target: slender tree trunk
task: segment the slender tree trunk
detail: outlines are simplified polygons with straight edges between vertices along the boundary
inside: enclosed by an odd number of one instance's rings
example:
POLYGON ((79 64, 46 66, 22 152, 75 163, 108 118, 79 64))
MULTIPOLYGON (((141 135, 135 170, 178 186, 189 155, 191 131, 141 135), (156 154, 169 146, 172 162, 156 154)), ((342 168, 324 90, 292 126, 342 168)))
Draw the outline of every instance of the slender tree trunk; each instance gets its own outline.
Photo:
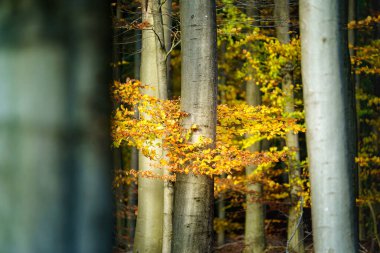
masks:
POLYGON ((111 156, 108 124, 110 104, 108 99, 109 65, 112 45, 109 30, 110 25, 109 18, 108 1, 81 1, 80 5, 75 1, 18 1, 4 0, 0 5, 0 80, 0 252, 19 253, 83 253, 92 252, 107 253, 112 246, 113 212, 111 185, 112 160, 111 156))
MULTIPOLYGON (((161 180, 139 177, 138 182, 138 213, 137 217, 135 238, 134 245, 134 252, 138 253, 147 252, 158 253, 162 251, 163 225, 163 183, 161 180)), ((143 11, 142 22, 146 21, 152 26, 142 31, 142 46, 141 59, 140 78, 142 83, 155 87, 154 90, 143 91, 151 95, 159 98, 161 91, 159 85, 159 78, 157 64, 156 31, 153 31, 154 27, 154 17, 153 6, 155 0, 142 1, 142 13, 143 11)), ((144 156, 139 152, 139 171, 151 171, 158 175, 162 175, 162 169, 155 167, 150 159, 144 156)), ((159 153, 162 151, 158 148, 155 153, 159 153)), ((144 117, 147 115, 140 115, 144 117)))
MULTIPOLYGON (((181 18, 182 56, 182 74, 181 109, 190 115, 183 120, 183 126, 188 129, 195 123, 200 128, 192 134, 191 141, 196 143, 202 136, 215 140, 216 128, 217 75, 216 50, 216 12, 215 0, 180 0, 181 18)), ((207 253, 213 251, 212 235, 213 231, 213 179, 204 175, 191 174, 178 174, 175 186, 175 193, 174 202, 175 206, 172 251, 176 253, 207 253)))
MULTIPOLYGON (((153 0, 153 8, 154 30, 156 35, 155 39, 156 45, 156 57, 157 63, 159 95, 161 99, 168 100, 168 69, 167 52, 169 51, 171 44, 171 22, 171 1, 164 0, 164 3, 160 0, 153 0)), ((164 195, 163 199, 164 203, 163 218, 163 230, 162 253, 171 253, 172 227, 173 205, 173 197, 174 191, 173 186, 173 182, 166 180, 164 182, 164 195)), ((170 175, 167 166, 163 168, 163 175, 166 176, 170 175)), ((166 154, 166 150, 161 150, 163 158, 166 154)))
MULTIPOLYGON (((126 226, 127 244, 127 250, 132 250, 132 247, 134 239, 136 224, 136 216, 134 212, 135 208, 137 205, 137 185, 135 182, 131 182, 127 190, 127 222, 126 226)), ((130 169, 138 170, 139 151, 134 147, 131 148, 130 169)))
MULTIPOLYGON (((137 206, 137 185, 134 181, 128 186, 127 197, 128 200, 127 205, 128 214, 127 219, 127 237, 128 239, 127 250, 132 250, 134 239, 136 224, 136 216, 133 209, 137 206)), ((141 31, 136 29, 135 34, 136 41, 135 45, 134 68, 134 78, 138 80, 140 79, 140 73, 141 57, 140 53, 141 47, 141 31)), ((138 170, 139 168, 138 162, 139 158, 139 152, 136 147, 132 147, 131 150, 130 169, 138 170)), ((135 108, 135 118, 139 118, 137 108, 135 108)))
MULTIPOLYGON (((247 205, 245 223, 245 246, 244 253, 257 253, 264 252, 266 247, 265 236, 265 216, 264 207, 262 203, 262 185, 259 183, 248 183, 247 188, 249 192, 247 195, 246 200, 247 205)), ((255 83, 256 80, 252 79, 247 82, 246 87, 246 101, 249 105, 256 106, 261 105, 261 98, 260 91, 259 87, 255 83)), ((252 152, 257 152, 261 150, 261 146, 260 142, 257 142, 248 149, 252 152)), ((255 170, 257 166, 247 166, 246 169, 246 176, 251 175, 255 170)))
MULTIPOLYGON (((358 211, 358 232, 360 241, 365 240, 366 236, 366 232, 365 225, 366 221, 365 214, 365 210, 363 206, 359 206, 358 211)), ((348 22, 352 21, 356 21, 357 17, 357 0, 348 0, 348 22)), ((356 45, 356 29, 349 29, 348 32, 348 42, 352 47, 349 48, 349 53, 350 57, 355 57, 355 52, 354 48, 356 45)), ((357 190, 356 194, 358 198, 361 198, 363 194, 363 188, 360 176, 361 172, 360 166, 358 164, 358 175, 356 180, 357 184, 357 190)), ((353 77, 355 85, 355 89, 357 92, 360 88, 360 75, 355 74, 355 71, 351 71, 353 72, 353 77)), ((360 117, 358 113, 356 114, 357 132, 357 137, 359 141, 360 135, 360 117)), ((360 111, 360 101, 356 101, 356 107, 357 111, 360 111)))
POLYGON ((358 246, 355 219, 355 204, 353 176, 355 169, 354 159, 355 155, 355 113, 353 88, 349 79, 349 68, 346 25, 347 17, 347 7, 343 1, 334 1, 326 0, 316 1, 300 0, 300 9, 301 38, 302 48, 302 70, 307 130, 307 141, 310 169, 313 231, 315 252, 340 252, 344 253, 357 252, 358 246))
MULTIPOLYGON (((163 12, 168 13, 170 10, 170 6, 166 3, 161 2, 161 0, 152 0, 143 2, 143 16, 152 25, 150 33, 154 38, 149 38, 149 42, 144 49, 144 40, 148 40, 148 37, 144 37, 144 30, 143 33, 143 50, 152 50, 151 48, 153 41, 155 50, 154 55, 155 59, 156 67, 156 80, 151 80, 150 85, 154 85, 157 89, 158 93, 156 96, 164 100, 168 99, 168 89, 167 66, 166 56, 167 52, 166 48, 170 46, 170 38, 164 26, 163 12), (164 38, 166 34, 169 38, 164 38)), ((161 214, 162 220, 156 224, 161 224, 161 235, 154 240, 160 240, 156 243, 162 245, 161 252, 169 253, 171 249, 172 226, 173 194, 173 187, 171 182, 165 181, 163 184, 162 199, 156 199, 156 201, 163 201, 159 205, 163 208, 161 214)), ((167 168, 161 168, 157 173, 164 175, 169 175, 167 168)), ((146 252, 159 252, 158 247, 154 249, 145 248, 146 252)), ((166 156, 164 149, 159 149, 156 153, 161 153, 162 157, 166 156)), ((141 240, 142 244, 151 244, 146 240, 141 240)), ((144 225, 147 230, 150 225, 148 223, 144 225)), ((141 73, 141 78, 144 83, 143 76, 141 73)), ((152 212, 148 209, 145 210, 149 213, 152 212)), ((168 18, 166 18, 164 22, 168 22, 168 18)), ((153 75, 150 71, 147 75, 153 75)), ((137 247, 135 247, 135 252, 138 251, 137 247)), ((155 68, 152 63, 151 68, 155 68)), ((139 203, 139 213, 141 208, 139 203)), ((139 249, 144 249, 144 247, 139 249)))
MULTIPOLYGON (((245 221, 245 244, 244 253, 261 253, 265 251, 266 244, 265 235, 265 214, 264 207, 261 201, 263 196, 262 187, 261 183, 248 183, 247 188, 249 192, 246 197, 246 203, 247 205, 245 221)), ((253 68, 250 72, 252 79, 246 82, 246 103, 253 106, 261 105, 261 93, 259 87, 255 82, 255 78, 253 68)), ((258 17, 257 6, 257 2, 254 0, 249 0, 247 7, 247 15, 254 19, 258 17)), ((261 141, 253 145, 248 149, 252 152, 256 152, 261 151, 261 141)), ((246 176, 248 176, 254 172, 257 166, 248 166, 246 169, 246 176)), ((254 20, 253 23, 256 27, 259 23, 254 20)))
MULTIPOLYGON (((292 132, 288 132, 286 135, 286 146, 295 153, 288 158, 290 193, 290 197, 291 205, 289 209, 288 225, 287 230, 287 244, 289 249, 293 252, 302 253, 304 252, 303 234, 303 228, 300 220, 301 216, 299 207, 300 201, 299 194, 301 190, 298 184, 301 176, 299 146, 298 135, 292 132)), ((276 31, 278 40, 283 44, 287 44, 290 42, 289 29, 289 0, 275 0, 275 5, 274 14, 276 31)), ((284 109, 285 113, 289 114, 295 112, 293 85, 293 80, 291 70, 291 66, 285 66, 289 69, 284 69, 284 75, 282 83, 282 88, 285 99, 285 105, 284 109)))
POLYGON ((157 82, 159 93, 159 98, 164 100, 168 99, 167 84, 167 73, 166 54, 165 31, 163 23, 163 17, 161 7, 161 0, 151 0, 152 4, 153 24, 153 28, 155 35, 156 58, 157 66, 157 70, 158 84, 157 82))
MULTIPOLYGON (((165 48, 167 53, 170 51, 172 44, 172 0, 163 0, 164 2, 162 8, 162 16, 164 33, 165 43, 165 48)), ((166 58, 167 70, 167 88, 168 98, 172 100, 172 91, 171 72, 171 67, 170 62, 171 58, 170 54, 167 54, 166 58)))
MULTIPOLYGON (((301 207, 299 206, 303 204, 300 199, 299 194, 302 190, 300 185, 298 183, 301 177, 300 164, 300 159, 299 146, 298 135, 291 132, 286 133, 286 144, 289 149, 295 152, 288 158, 289 174, 290 193, 290 197, 291 205, 289 209, 288 226, 287 230, 288 248, 294 252, 300 253, 304 252, 304 240, 302 220, 300 210, 301 207)), ((286 73, 283 79, 282 88, 286 99, 285 106, 285 112, 290 113, 294 112, 294 105, 293 84, 292 77, 290 73, 286 73)))
MULTIPOLYGON (((224 221, 226 218, 225 196, 224 193, 220 193, 222 194, 219 194, 219 200, 217 201, 218 205, 217 204, 218 214, 218 218, 222 221, 224 221)), ((225 242, 225 229, 223 228, 219 231, 217 231, 217 245, 220 246, 224 244, 225 242)), ((224 174, 222 177, 225 178, 224 174)))
MULTIPOLYGON (((218 205, 217 206, 217 213, 218 217, 221 221, 225 221, 226 217, 225 195, 226 194, 222 191, 219 195, 219 199, 217 201, 218 205)), ((223 226, 222 227, 219 231, 215 231, 217 232, 217 246, 222 246, 225 242, 225 230, 223 226)), ((219 85, 225 85, 226 83, 226 76, 224 71, 219 71, 219 85)), ((220 101, 221 104, 225 104, 227 103, 226 99, 226 95, 224 90, 217 90, 219 91, 220 101)), ((226 52, 226 42, 222 40, 221 49, 221 55, 224 55, 226 52)), ((219 177, 224 178, 227 176, 223 174, 219 177)), ((222 63, 223 65, 224 61, 224 57, 222 56, 221 58, 223 62, 222 63)))
MULTIPOLYGON (((115 189, 116 223, 116 238, 115 243, 116 247, 125 248, 126 243, 123 239, 124 235, 125 223, 125 219, 122 214, 125 210, 125 206, 123 202, 125 189, 124 185, 120 185, 115 189)), ((113 27, 113 55, 112 59, 113 67, 112 66, 113 81, 120 81, 120 67, 118 63, 120 60, 120 44, 121 40, 119 35, 120 29, 116 27, 113 27)), ((122 147, 113 149, 113 156, 114 170, 118 171, 123 169, 123 148, 122 147)), ((115 19, 120 20, 122 15, 120 5, 120 1, 117 1, 116 6, 116 10, 113 14, 115 19)), ((115 108, 119 105, 113 100, 113 107, 115 108)))

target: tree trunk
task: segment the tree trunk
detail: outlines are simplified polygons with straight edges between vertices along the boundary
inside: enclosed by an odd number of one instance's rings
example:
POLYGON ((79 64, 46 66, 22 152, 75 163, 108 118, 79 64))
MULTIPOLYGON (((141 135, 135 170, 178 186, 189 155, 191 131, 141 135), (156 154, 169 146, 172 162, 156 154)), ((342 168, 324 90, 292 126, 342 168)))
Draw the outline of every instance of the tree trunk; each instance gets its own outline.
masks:
MULTIPOLYGON (((201 136, 215 140, 216 128, 217 75, 216 48, 216 11, 215 1, 203 0, 180 0, 181 19, 182 53, 182 74, 181 109, 190 115, 183 120, 183 126, 188 129, 195 123, 200 128, 192 134, 191 141, 198 142, 201 136)), ((178 174, 175 186, 174 209, 174 225, 172 251, 176 253, 205 253, 213 251, 212 235, 213 231, 213 179, 204 175, 196 175, 191 174, 178 174)))
MULTIPOLYGON (((158 253, 162 251, 163 225, 163 183, 161 180, 139 177, 138 182, 138 213, 137 217, 135 238, 134 245, 134 252, 138 253, 147 252, 158 253)), ((152 26, 142 30, 142 44, 141 59, 140 78, 142 83, 155 87, 155 90, 143 90, 148 94, 159 98, 162 90, 160 90, 158 73, 157 60, 156 34, 154 30, 154 2, 159 0, 150 0, 148 1, 142 1, 142 22, 146 21, 152 26)), ((156 168, 151 160, 139 152, 139 160, 138 162, 140 171, 151 171, 156 174, 162 175, 162 169, 156 168)), ((162 150, 157 148, 156 153, 159 154, 162 150)), ((143 118, 147 115, 141 115, 143 118)))
POLYGON ((355 204, 353 176, 355 169, 354 159, 355 155, 355 121, 354 90, 349 80, 349 68, 346 25, 347 17, 347 7, 343 1, 335 1, 323 0, 316 2, 301 0, 300 5, 300 14, 302 53, 302 70, 307 130, 307 142, 310 170, 313 230, 315 252, 358 252, 358 246, 355 219, 355 204))
MULTIPOLYGON (((217 211, 218 219, 220 219, 220 221, 225 221, 226 217, 225 195, 225 192, 220 192, 218 198, 217 203, 218 203, 217 207, 217 211)), ((220 230, 215 232, 217 232, 217 246, 222 246, 225 242, 225 230, 223 225, 220 230)), ((224 71, 219 70, 219 74, 218 72, 219 78, 219 85, 225 85, 226 83, 226 75, 224 71)), ((223 104, 227 104, 225 90, 221 89, 217 91, 219 91, 220 102, 218 103, 223 104)), ((220 54, 223 55, 226 53, 226 41, 222 41, 221 46, 220 54)), ((225 62, 223 57, 221 57, 221 65, 225 62)), ((226 176, 224 172, 220 177, 225 178, 226 176)))
MULTIPOLYGON (((135 208, 137 205, 137 184, 134 182, 130 182, 132 183, 128 186, 127 193, 127 217, 126 226, 127 246, 127 250, 132 250, 132 247, 134 239, 136 224, 136 216, 134 212, 135 208)), ((131 155, 130 162, 129 160, 130 165, 129 169, 133 169, 137 171, 138 169, 139 152, 137 148, 133 147, 129 149, 131 149, 131 155)))
MULTIPOLYGON (((138 190, 136 182, 131 182, 128 188, 127 197, 128 201, 127 204, 128 215, 127 220, 127 235, 128 241, 127 246, 127 250, 132 250, 134 239, 136 224, 136 216, 134 212, 133 213, 134 209, 137 205, 137 190, 138 190)), ((134 78, 138 80, 140 79, 140 72, 141 56, 139 52, 141 51, 141 31, 136 29, 135 34, 136 41, 135 45, 134 66, 134 78)), ((135 147, 131 147, 130 169, 138 170, 139 168, 138 162, 139 158, 139 150, 135 147)), ((139 118, 137 108, 135 108, 135 118, 139 118)))
POLYGON ((0 252, 19 253, 82 253, 93 252, 106 253, 112 248, 113 212, 111 186, 111 175, 112 171, 108 122, 109 122, 108 79, 111 50, 110 23, 107 1, 62 1, 21 1, 4 0, 0 5, 0 80, 0 252))
MULTIPOLYGON (((265 216, 264 207, 262 203, 262 185, 259 183, 248 183, 247 188, 250 193, 247 194, 246 201, 247 207, 246 211, 245 226, 245 246, 244 253, 260 253, 265 251, 266 244, 265 239, 265 216)), ((257 106, 261 104, 261 99, 260 90, 254 79, 252 79, 247 82, 246 87, 246 101, 248 105, 257 106)), ((259 141, 249 148, 249 151, 254 152, 259 152, 261 149, 261 145, 259 141)), ((254 172, 257 166, 247 166, 246 169, 246 176, 248 176, 254 172)))
MULTIPOLYGON (((245 221, 245 244, 244 253, 261 253, 265 251, 266 244, 265 235, 265 212, 264 207, 261 201, 263 196, 262 189, 262 185, 259 183, 248 183, 247 188, 249 192, 246 197, 246 203, 247 205, 245 221)), ((246 103, 253 106, 257 106, 261 105, 261 94, 259 86, 255 82, 255 78, 253 68, 250 72, 252 79, 246 82, 246 103)), ((251 0, 247 4, 247 16, 253 18, 253 23, 256 27, 259 23, 255 20, 258 16, 257 1, 251 0)), ((261 141, 253 145, 248 149, 252 152, 257 152, 261 151, 261 141)), ((257 166, 248 166, 246 169, 246 176, 248 176, 254 172, 257 166)))
MULTIPOLYGON (((116 225, 116 238, 115 243, 116 247, 123 248, 126 246, 126 241, 122 238, 124 238, 125 223, 125 219, 122 214, 125 212, 125 206, 122 200, 124 199, 125 187, 124 185, 120 185, 115 189, 116 225)), ((120 81, 120 74, 121 74, 119 62, 121 59, 120 51, 121 47, 120 44, 122 40, 119 35, 120 29, 114 26, 113 29, 113 49, 112 58, 113 68, 112 66, 113 81, 120 81)), ((123 169, 123 147, 112 149, 113 153, 113 161, 115 173, 116 172, 123 169)), ((122 19, 122 14, 120 6, 120 1, 118 0, 116 3, 116 8, 115 13, 112 13, 113 17, 118 20, 122 19)), ((117 102, 113 101, 113 110, 118 106, 117 102)))
MULTIPOLYGON (((171 45, 171 23, 171 1, 163 0, 166 2, 161 2, 161 0, 153 0, 153 13, 155 37, 158 80, 159 97, 164 100, 168 99, 168 68, 167 53, 171 45)), ((173 203, 173 195, 174 191, 172 181, 164 180, 164 194, 163 199, 164 203, 163 216, 163 230, 162 253, 171 253, 172 227, 173 203)), ((163 167, 163 175, 171 175, 167 167, 163 167)), ((166 157, 166 151, 161 149, 162 157, 166 157)))
MULTIPOLYGON (((165 0, 162 7, 162 16, 164 33, 166 54, 167 53, 171 50, 172 42, 172 11, 172 0, 165 0)), ((172 99, 172 90, 171 71, 171 67, 170 63, 171 59, 170 53, 166 55, 167 73, 167 87, 168 99, 172 99)))
MULTIPOLYGON (((366 237, 366 230, 365 226, 366 222, 366 217, 365 210, 361 204, 358 209, 358 233, 360 241, 364 241, 366 237)), ((356 21, 357 17, 357 0, 348 0, 348 22, 352 21, 356 21)), ((356 29, 348 29, 348 42, 352 47, 349 48, 349 53, 350 57, 355 57, 355 52, 354 48, 356 45, 356 29)), ((357 182, 356 196, 360 199, 363 195, 363 185, 361 181, 360 175, 362 170, 358 164, 358 170, 357 177, 355 181, 357 182)), ((357 75, 353 70, 353 80, 355 84, 355 89, 357 92, 360 88, 360 75, 357 75)), ((360 135, 360 116, 357 112, 356 116, 357 128, 357 137, 359 141, 360 135)), ((356 108, 359 113, 360 110, 360 101, 356 101, 356 108)))
MULTIPOLYGON (((300 159, 298 135, 289 131, 286 135, 286 144, 288 148, 294 152, 288 159, 289 173, 290 195, 290 199, 291 205, 289 209, 288 225, 287 230, 287 244, 289 249, 293 252, 302 253, 305 251, 304 246, 304 237, 302 221, 300 210, 303 201, 300 200, 299 194, 302 190, 300 185, 298 183, 301 178, 300 163, 300 159)), ((294 103, 293 84, 292 77, 290 73, 286 73, 283 79, 282 87, 285 97, 285 113, 290 113, 294 112, 294 103)))
MULTIPOLYGON (((303 233, 303 229, 301 221, 301 215, 299 207, 300 199, 299 194, 301 190, 298 184, 301 176, 299 146, 298 135, 292 132, 288 132, 286 135, 286 146, 295 153, 288 158, 290 193, 290 197, 291 205, 289 209, 288 225, 287 230, 287 247, 293 252, 302 253, 304 252, 303 233)), ((290 42, 289 29, 289 0, 275 0, 274 16, 276 32, 278 40, 283 44, 287 44, 290 42)), ((293 80, 291 70, 291 66, 285 66, 289 69, 284 69, 284 75, 282 83, 282 88, 285 99, 284 112, 290 114, 295 111, 293 85, 293 80)))

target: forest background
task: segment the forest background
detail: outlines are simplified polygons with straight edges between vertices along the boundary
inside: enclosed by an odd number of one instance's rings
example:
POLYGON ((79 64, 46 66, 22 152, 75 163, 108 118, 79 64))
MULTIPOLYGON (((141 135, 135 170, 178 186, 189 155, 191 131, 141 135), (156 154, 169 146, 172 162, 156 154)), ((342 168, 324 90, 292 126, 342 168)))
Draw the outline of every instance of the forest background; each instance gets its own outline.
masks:
POLYGON ((379 252, 379 246, 379 63, 379 0, 341 1, 321 0, 317 1, 157 0, 136 1, 74 0, 2 0, 0 7, 0 252, 14 253, 161 252, 379 252))
MULTIPOLYGON (((181 55, 180 6, 177 1, 148 1, 144 4, 118 1, 113 3, 114 29, 114 85, 115 108, 113 132, 115 151, 115 190, 117 198, 117 229, 118 247, 121 252, 139 248, 154 252, 165 252, 165 244, 171 245, 171 234, 179 231, 164 231, 171 221, 164 218, 179 210, 169 204, 178 173, 212 176, 214 180, 214 204, 209 201, 207 205, 214 206, 213 230, 216 234, 216 252, 313 252, 309 171, 309 165, 306 152, 305 114, 301 68, 301 54, 299 18, 300 9, 297 1, 244 1, 222 0, 216 2, 216 19, 218 75, 216 147, 210 149, 211 140, 203 139, 195 144, 191 144, 191 137, 200 127, 196 124, 188 125, 186 131, 180 121, 189 116, 179 108, 184 94, 181 90, 181 55), (147 186, 153 180, 156 188, 150 194, 147 186), (136 213, 144 217, 137 224, 137 233, 135 229, 136 213), (137 206, 137 186, 142 184, 145 191, 138 191, 139 201, 137 206), (160 70, 165 72, 165 79, 160 79, 160 70), (157 240, 157 246, 143 244, 152 244, 152 240, 157 240), (158 78, 152 77, 156 71, 158 78)), ((356 203, 358 208, 360 248, 363 252, 377 252, 379 245, 378 224, 378 177, 379 159, 378 155, 379 59, 379 5, 373 1, 349 1, 347 19, 341 25, 349 43, 351 78, 356 94, 356 117, 348 123, 357 129, 357 152, 351 176, 357 175, 357 182, 348 186, 352 190, 357 186, 356 203)), ((316 24, 307 29, 318 29, 316 24)))

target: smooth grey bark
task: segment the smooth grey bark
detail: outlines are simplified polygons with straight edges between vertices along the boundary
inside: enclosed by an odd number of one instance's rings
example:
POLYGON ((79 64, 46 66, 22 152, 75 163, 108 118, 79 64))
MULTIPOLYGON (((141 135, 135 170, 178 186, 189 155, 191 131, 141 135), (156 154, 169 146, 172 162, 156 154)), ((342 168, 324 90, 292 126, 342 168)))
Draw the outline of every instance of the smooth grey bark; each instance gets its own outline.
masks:
MULTIPOLYGON (((138 211, 135 236, 134 247, 133 251, 137 253, 147 252, 158 253, 162 250, 163 196, 163 181, 158 179, 144 178, 139 176, 138 181, 138 211)), ((141 57, 140 78, 142 83, 155 87, 155 90, 145 90, 142 92, 156 97, 160 97, 159 83, 157 61, 156 35, 153 29, 154 22, 153 11, 153 1, 142 1, 142 20, 147 22, 152 25, 142 30, 142 44, 141 57)), ((152 161, 139 152, 139 160, 138 162, 140 171, 151 171, 156 174, 162 175, 162 169, 155 167, 152 161)), ((161 150, 157 148, 155 152, 159 154, 161 150)), ((140 115, 140 117, 146 117, 146 115, 140 115)))
POLYGON ((15 253, 85 253, 92 252, 107 253, 112 248, 113 212, 111 185, 112 164, 108 126, 110 106, 108 96, 108 72, 112 47, 111 43, 109 14, 107 1, 58 1, 22 1, 4 0, 0 5, 0 118, 0 252, 15 253))
MULTIPOLYGON (((139 178, 139 186, 141 181, 153 186, 149 193, 146 189, 139 189, 139 214, 142 207, 144 213, 140 219, 138 215, 136 235, 138 231, 139 238, 136 238, 134 250, 136 252, 140 251, 147 252, 161 252, 169 253, 171 249, 172 225, 173 193, 173 188, 172 183, 168 181, 162 182, 157 182, 157 180, 139 178), (152 222, 156 222, 154 235, 147 237, 144 235, 151 233, 149 230, 152 222), (159 207, 155 210, 161 212, 152 214, 152 207, 159 207), (150 200, 154 202, 150 204, 146 202, 150 200), (153 245, 151 240, 155 240, 153 245), (161 228, 161 232, 157 231, 161 228)), ((141 81, 156 88, 156 91, 151 91, 152 95, 164 100, 168 99, 167 54, 166 48, 170 46, 170 37, 164 26, 164 22, 169 22, 167 18, 163 19, 163 12, 168 13, 172 7, 168 5, 169 2, 162 2, 158 0, 143 1, 142 7, 143 11, 143 20, 147 21, 152 25, 149 29, 143 30, 142 54, 141 73, 141 81)), ((140 164, 140 169, 154 171, 160 175, 169 175, 167 168, 152 168, 152 161, 149 161, 141 155, 140 160, 145 160, 145 164, 140 164)), ((163 157, 165 156, 165 150, 157 148, 156 152, 163 157)))
MULTIPOLYGON (((298 183, 301 176, 300 165, 300 159, 298 135, 293 132, 288 132, 285 139, 287 147, 291 150, 294 150, 294 155, 288 157, 290 193, 289 192, 291 204, 289 210, 287 229, 287 243, 288 247, 292 252, 303 253, 304 251, 303 228, 300 222, 300 216, 301 216, 299 207, 300 201, 299 194, 301 189, 298 183)), ((290 18, 289 11, 289 0, 274 0, 275 6, 274 13, 276 33, 278 40, 283 44, 287 44, 290 42, 289 29, 289 22, 290 18)), ((291 71, 292 66, 286 66, 283 70, 284 74, 282 81, 282 88, 285 100, 284 111, 285 113, 290 114, 295 111, 293 85, 293 77, 291 71)))
POLYGON ((165 31, 163 23, 163 17, 162 13, 161 6, 162 5, 161 0, 152 0, 147 2, 148 6, 150 1, 152 6, 153 24, 153 28, 155 35, 156 56, 157 70, 157 75, 158 81, 157 85, 159 90, 159 98, 164 100, 168 99, 167 74, 166 54, 165 31))
POLYGON ((167 74, 167 88, 168 98, 172 100, 172 90, 171 71, 171 67, 170 63, 171 59, 171 54, 168 52, 171 50, 172 44, 172 13, 172 0, 165 0, 161 8, 162 10, 162 16, 164 33, 165 43, 165 47, 167 55, 166 54, 167 74))
POLYGON ((349 77, 349 68, 346 25, 347 17, 347 7, 344 1, 321 0, 317 1, 300 0, 300 9, 301 40, 302 48, 302 72, 304 88, 304 98, 306 114, 307 134, 307 142, 310 170, 313 232, 315 252, 322 252, 349 253, 358 251, 358 246, 356 228, 354 187, 353 176, 355 169, 354 159, 355 155, 355 112, 353 90, 349 77))
MULTIPOLYGON (((302 190, 300 185, 298 183, 301 177, 300 164, 300 159, 298 135, 292 132, 288 132, 286 135, 286 144, 289 149, 294 151, 293 155, 288 157, 289 175, 290 193, 289 191, 291 205, 289 209, 287 229, 287 244, 289 248, 292 252, 296 252, 301 253, 305 251, 304 246, 304 237, 300 206, 304 202, 300 199, 299 194, 302 190)), ((285 113, 291 113, 295 111, 294 106, 293 82, 292 77, 290 73, 286 73, 283 79, 282 88, 286 99, 285 106, 285 113)))
MULTIPOLYGON (((171 27, 168 26, 171 25, 171 1, 164 0, 164 3, 160 0, 152 0, 153 14, 153 19, 154 23, 153 28, 155 33, 156 55, 158 79, 159 98, 164 100, 168 99, 168 67, 167 54, 171 46, 171 27)), ((162 253, 171 253, 172 227, 173 205, 173 195, 174 193, 173 182, 164 179, 163 214, 163 230, 162 253)), ((169 176, 170 173, 167 167, 162 167, 164 177, 165 176, 169 176)), ((165 157, 167 152, 163 149, 161 151, 161 157, 165 157)))
MULTIPOLYGON (((199 129, 193 133, 190 142, 198 142, 202 135, 215 141, 216 129, 217 76, 216 47, 216 11, 215 0, 180 0, 181 18, 181 29, 182 69, 181 82, 182 86, 181 93, 181 110, 190 114, 183 121, 183 127, 188 129, 194 124, 198 125, 199 129)), ((172 252, 179 253, 205 253, 213 251, 213 179, 205 175, 196 175, 191 174, 178 174, 175 186, 173 230, 172 252)))
MULTIPOLYGON (((249 192, 246 197, 246 203, 247 205, 245 221, 245 244, 244 253, 257 253, 264 252, 266 247, 265 232, 265 216, 264 207, 261 201, 262 201, 263 192, 262 185, 256 182, 254 183, 247 183, 247 188, 249 192)), ((246 82, 246 100, 247 104, 254 106, 261 105, 261 93, 258 85, 256 85, 254 77, 250 80, 246 82)), ((249 147, 249 152, 257 152, 261 151, 261 144, 262 143, 258 142, 249 147)), ((246 166, 246 176, 250 175, 256 170, 257 166, 246 166)))

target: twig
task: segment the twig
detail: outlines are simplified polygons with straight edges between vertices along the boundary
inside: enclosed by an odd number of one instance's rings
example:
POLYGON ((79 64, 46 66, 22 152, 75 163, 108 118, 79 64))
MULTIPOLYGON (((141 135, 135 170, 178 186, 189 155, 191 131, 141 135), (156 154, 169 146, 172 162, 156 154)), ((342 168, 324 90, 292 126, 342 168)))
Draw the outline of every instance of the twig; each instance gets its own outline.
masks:
MULTIPOLYGON (((171 48, 167 51, 165 59, 167 59, 171 52, 173 51, 175 47, 181 43, 181 39, 180 39, 175 43, 171 43, 171 48)), ((173 42, 176 37, 177 37, 177 33, 178 32, 174 33, 174 35, 173 42)))

